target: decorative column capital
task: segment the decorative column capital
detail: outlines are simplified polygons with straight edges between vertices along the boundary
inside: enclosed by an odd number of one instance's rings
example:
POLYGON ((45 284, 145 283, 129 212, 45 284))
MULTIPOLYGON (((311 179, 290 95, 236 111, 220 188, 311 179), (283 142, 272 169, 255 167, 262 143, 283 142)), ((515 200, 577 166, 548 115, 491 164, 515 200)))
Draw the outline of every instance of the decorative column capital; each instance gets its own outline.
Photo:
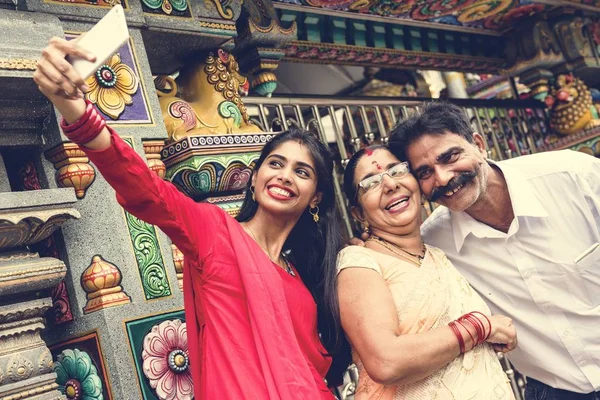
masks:
POLYGON ((66 142, 58 145, 45 152, 46 159, 53 163, 56 170, 55 178, 56 182, 59 187, 70 187, 74 188, 78 199, 83 199, 88 189, 95 179, 96 174, 95 170, 89 162, 89 159, 76 143, 66 142))
POLYGON ((149 141, 143 141, 143 147, 147 160, 147 164, 151 170, 155 172, 160 178, 164 179, 166 172, 166 167, 161 158, 161 152, 164 146, 165 142, 164 140, 153 140, 149 141))
POLYGON ((544 69, 532 69, 520 75, 520 82, 524 84, 529 87, 531 91, 531 95, 538 100, 543 101, 545 98, 550 88, 550 80, 554 79, 554 75, 551 71, 544 69))
POLYGON ((286 54, 282 48, 287 42, 297 39, 297 26, 294 20, 288 28, 283 27, 275 9, 270 1, 260 0, 248 0, 243 3, 242 11, 237 23, 238 29, 238 36, 235 41, 234 53, 243 71, 254 75, 252 82, 252 89, 260 95, 271 96, 277 85, 277 78, 273 72, 277 67, 286 54))

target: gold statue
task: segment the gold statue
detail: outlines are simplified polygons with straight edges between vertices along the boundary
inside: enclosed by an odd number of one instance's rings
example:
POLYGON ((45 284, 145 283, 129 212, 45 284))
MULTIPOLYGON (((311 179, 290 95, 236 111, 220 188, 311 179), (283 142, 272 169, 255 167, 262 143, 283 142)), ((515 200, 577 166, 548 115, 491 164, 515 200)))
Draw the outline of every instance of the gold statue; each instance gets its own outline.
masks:
POLYGON ((596 110, 592 105, 592 99, 591 92, 583 82, 571 74, 558 76, 549 94, 544 100, 546 104, 551 111, 551 125, 554 130, 561 134, 566 135, 573 134, 600 125, 596 110))
POLYGON ((184 68, 177 79, 181 86, 181 98, 176 97, 178 86, 171 77, 161 76, 155 80, 159 100, 170 143, 189 136, 234 133, 244 133, 261 132, 260 128, 250 122, 247 110, 241 99, 241 94, 246 95, 249 87, 249 81, 239 73, 239 67, 235 58, 224 51, 219 49, 216 57, 212 52, 199 64, 194 65, 193 68, 184 68))

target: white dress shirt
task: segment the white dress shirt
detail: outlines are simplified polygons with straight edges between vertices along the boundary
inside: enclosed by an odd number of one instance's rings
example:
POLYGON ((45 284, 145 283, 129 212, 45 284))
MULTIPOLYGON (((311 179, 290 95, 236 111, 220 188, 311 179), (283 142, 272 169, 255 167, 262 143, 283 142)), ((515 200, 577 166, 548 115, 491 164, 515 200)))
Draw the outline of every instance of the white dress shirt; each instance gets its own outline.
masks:
POLYGON ((486 301, 494 314, 502 314, 512 318, 516 326, 519 344, 517 349, 507 355, 519 372, 556 388, 582 393, 600 391, 600 245, 600 160, 586 154, 565 150, 519 157, 496 163, 488 161, 501 170, 507 182, 515 217, 506 234, 476 220, 463 212, 451 212, 445 207, 438 207, 421 227, 425 242, 442 249, 457 268, 486 301))

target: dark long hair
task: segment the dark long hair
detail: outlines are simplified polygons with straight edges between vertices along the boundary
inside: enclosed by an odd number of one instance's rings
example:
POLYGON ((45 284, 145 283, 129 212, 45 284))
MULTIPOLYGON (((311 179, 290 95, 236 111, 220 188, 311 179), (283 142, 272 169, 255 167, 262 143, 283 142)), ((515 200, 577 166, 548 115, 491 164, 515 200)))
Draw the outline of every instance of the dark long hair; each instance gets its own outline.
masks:
MULTIPOLYGON (((343 375, 351 359, 349 345, 341 328, 336 282, 336 268, 337 250, 343 246, 339 217, 335 208, 336 203, 333 183, 334 165, 332 156, 327 147, 308 131, 293 127, 287 131, 280 133, 264 146, 260 156, 254 167, 255 172, 259 170, 267 156, 286 141, 294 141, 306 146, 313 160, 317 177, 317 192, 323 193, 319 206, 319 220, 316 224, 307 207, 300 217, 283 246, 283 252, 289 252, 289 257, 300 274, 304 283, 312 294, 317 305, 317 321, 321 340, 329 355, 333 356, 333 363, 326 377, 331 384, 341 384, 343 375)), ((259 206, 252 198, 250 188, 253 180, 249 180, 246 190, 245 197, 237 219, 241 223, 253 218, 259 206)))

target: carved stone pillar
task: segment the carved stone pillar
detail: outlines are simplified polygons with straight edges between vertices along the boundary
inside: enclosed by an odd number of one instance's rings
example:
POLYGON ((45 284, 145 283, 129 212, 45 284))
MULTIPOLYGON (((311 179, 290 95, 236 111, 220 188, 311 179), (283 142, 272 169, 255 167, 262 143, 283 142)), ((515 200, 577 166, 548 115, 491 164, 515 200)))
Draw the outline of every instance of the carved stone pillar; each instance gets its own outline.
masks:
POLYGON ((466 89, 466 85, 463 73, 459 72, 451 72, 445 71, 441 73, 447 89, 449 98, 469 98, 466 89))
POLYGON ((238 37, 235 42, 234 53, 243 72, 253 74, 252 88, 257 94, 270 97, 277 85, 277 78, 273 71, 278 67, 280 61, 285 55, 282 46, 286 43, 297 38, 297 27, 294 21, 288 29, 283 27, 271 2, 262 0, 251 0, 243 2, 243 8, 237 23, 238 37))
POLYGON ((43 315, 52 305, 50 297, 6 306, 0 306, 0 377, 4 378, 0 387, 0 399, 34 399, 38 400, 63 399, 62 395, 57 390, 56 375, 53 371, 53 363, 51 353, 40 336, 40 332, 45 327, 43 315))
POLYGON ((26 247, 45 239, 53 233, 63 222, 81 216, 72 206, 76 201, 72 191, 61 189, 26 192, 4 193, 0 195, 0 399, 7 400, 27 399, 44 400, 64 399, 55 382, 57 375, 54 371, 51 353, 39 334, 45 327, 44 315, 53 305, 48 291, 57 285, 66 275, 66 266, 62 261, 51 257, 40 258, 38 254, 27 251, 26 247))

